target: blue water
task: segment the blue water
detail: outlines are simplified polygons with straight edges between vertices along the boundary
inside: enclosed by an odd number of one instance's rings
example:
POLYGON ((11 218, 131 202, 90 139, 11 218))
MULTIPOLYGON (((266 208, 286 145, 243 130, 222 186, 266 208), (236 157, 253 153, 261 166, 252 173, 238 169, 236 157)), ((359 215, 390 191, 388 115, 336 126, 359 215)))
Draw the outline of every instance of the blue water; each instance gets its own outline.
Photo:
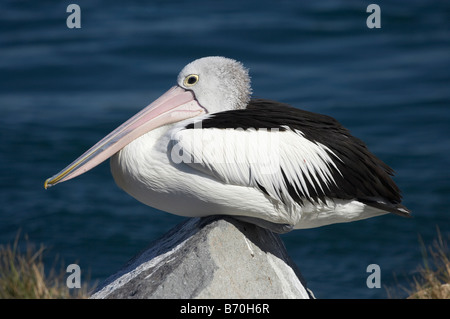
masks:
MULTIPOLYGON (((144 206, 117 188, 110 174, 107 162, 79 178, 44 191, 43 182, 64 167, 106 134, 173 85, 180 68, 195 58, 211 55, 223 55, 240 60, 250 69, 255 96, 279 100, 301 108, 333 116, 366 142, 371 150, 396 170, 396 180, 404 195, 404 202, 413 212, 414 218, 408 219, 390 215, 352 223, 292 232, 283 237, 288 250, 318 298, 388 298, 385 287, 407 286, 422 262, 419 235, 427 246, 433 242, 437 225, 444 234, 449 234, 450 177, 450 1, 377 1, 381 8, 381 29, 369 29, 366 25, 368 1, 210 1, 202 0, 180 1, 10 1, 0 3, 0 200, 0 244, 12 242, 19 229, 33 242, 48 247, 46 258, 49 268, 57 255, 65 264, 78 263, 84 274, 89 272, 91 279, 100 281, 119 269, 129 258, 184 219, 144 206), (66 7, 73 2, 81 6, 81 29, 68 29, 66 7), (366 267, 372 263, 380 265, 382 289, 368 289, 366 267)), ((398 298, 406 295, 402 289, 396 289, 398 298)))

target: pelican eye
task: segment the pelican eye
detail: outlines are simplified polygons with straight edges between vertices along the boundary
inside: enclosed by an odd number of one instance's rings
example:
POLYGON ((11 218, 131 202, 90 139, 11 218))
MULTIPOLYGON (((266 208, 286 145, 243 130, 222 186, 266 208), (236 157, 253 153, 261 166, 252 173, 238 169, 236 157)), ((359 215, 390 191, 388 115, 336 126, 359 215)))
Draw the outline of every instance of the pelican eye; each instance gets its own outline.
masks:
POLYGON ((184 80, 184 85, 189 87, 195 85, 199 80, 199 76, 195 74, 193 74, 186 76, 186 78, 184 80))

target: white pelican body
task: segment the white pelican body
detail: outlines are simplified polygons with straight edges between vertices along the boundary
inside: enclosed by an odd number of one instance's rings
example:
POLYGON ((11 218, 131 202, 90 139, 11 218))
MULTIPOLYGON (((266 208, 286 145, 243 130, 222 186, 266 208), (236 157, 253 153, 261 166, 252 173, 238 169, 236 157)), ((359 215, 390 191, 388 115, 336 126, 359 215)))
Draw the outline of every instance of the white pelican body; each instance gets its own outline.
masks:
POLYGON ((273 204, 265 197, 263 193, 254 188, 222 183, 214 178, 183 163, 175 164, 167 157, 170 152, 170 134, 166 131, 172 131, 166 127, 162 127, 147 134, 127 146, 111 158, 111 171, 118 186, 137 199, 147 205, 178 215, 190 217, 202 217, 214 214, 253 216, 267 215, 267 219, 278 220, 280 224, 287 220, 287 210, 275 212, 273 204))
POLYGON ((47 187, 80 175, 111 156, 111 171, 118 186, 144 204, 181 216, 200 217, 211 215, 230 215, 279 232, 363 219, 391 212, 405 216, 410 213, 401 203, 400 192, 390 177, 392 170, 369 151, 362 141, 354 137, 335 120, 327 116, 299 110, 275 101, 250 99, 251 90, 248 72, 239 62, 221 57, 206 57, 190 63, 180 72, 176 86, 107 136, 61 172, 46 181, 47 187))
POLYGON ((293 207, 282 205, 256 188, 224 183, 184 163, 176 164, 169 158, 172 133, 178 131, 180 127, 171 128, 164 126, 153 131, 135 140, 111 158, 111 170, 117 185, 136 199, 149 206, 178 215, 190 217, 201 217, 217 214, 240 216, 248 216, 263 219, 278 224, 295 225, 295 228, 311 228, 331 223, 346 222, 380 215, 386 212, 352 200, 328 200, 320 205, 308 203, 302 206, 292 203, 293 207))

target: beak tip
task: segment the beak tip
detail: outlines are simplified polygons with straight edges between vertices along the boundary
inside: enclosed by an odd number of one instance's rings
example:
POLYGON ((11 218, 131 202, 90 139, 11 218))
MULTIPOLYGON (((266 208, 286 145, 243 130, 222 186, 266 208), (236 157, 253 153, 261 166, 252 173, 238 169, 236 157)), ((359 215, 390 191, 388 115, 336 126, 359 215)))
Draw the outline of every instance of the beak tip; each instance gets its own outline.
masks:
POLYGON ((49 184, 49 179, 47 179, 44 184, 44 187, 47 191, 48 188, 52 186, 50 182, 49 184))

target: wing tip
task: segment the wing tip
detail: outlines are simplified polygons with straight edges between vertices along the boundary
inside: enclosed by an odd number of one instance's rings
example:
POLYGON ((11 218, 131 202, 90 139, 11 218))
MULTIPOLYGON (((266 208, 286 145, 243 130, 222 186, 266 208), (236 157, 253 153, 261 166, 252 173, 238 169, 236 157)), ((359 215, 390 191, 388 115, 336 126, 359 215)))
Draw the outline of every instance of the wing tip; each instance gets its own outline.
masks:
POLYGON ((403 205, 401 204, 396 204, 395 206, 395 210, 391 212, 397 215, 410 218, 411 217, 411 211, 403 205))
POLYGON ((412 217, 411 212, 407 207, 400 203, 394 202, 388 202, 384 200, 364 199, 357 199, 360 201, 369 206, 375 207, 394 214, 397 215, 404 217, 408 217, 408 218, 412 217))

